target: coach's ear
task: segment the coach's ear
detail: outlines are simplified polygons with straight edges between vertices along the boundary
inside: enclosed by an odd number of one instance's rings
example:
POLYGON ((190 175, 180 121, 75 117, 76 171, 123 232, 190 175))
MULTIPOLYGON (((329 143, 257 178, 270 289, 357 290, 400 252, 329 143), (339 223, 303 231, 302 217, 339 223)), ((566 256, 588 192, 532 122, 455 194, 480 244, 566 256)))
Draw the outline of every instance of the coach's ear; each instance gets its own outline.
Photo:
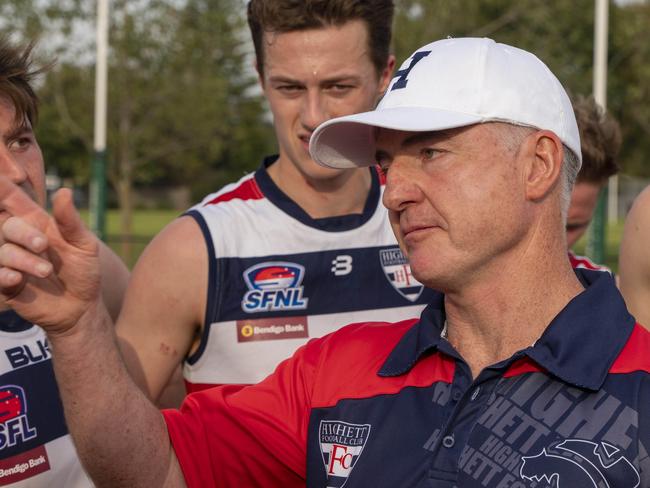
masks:
POLYGON ((526 182, 526 197, 533 202, 544 198, 554 189, 559 182, 563 157, 563 146, 561 141, 555 133, 545 130, 535 132, 528 137, 524 143, 525 147, 521 154, 525 158, 526 182))

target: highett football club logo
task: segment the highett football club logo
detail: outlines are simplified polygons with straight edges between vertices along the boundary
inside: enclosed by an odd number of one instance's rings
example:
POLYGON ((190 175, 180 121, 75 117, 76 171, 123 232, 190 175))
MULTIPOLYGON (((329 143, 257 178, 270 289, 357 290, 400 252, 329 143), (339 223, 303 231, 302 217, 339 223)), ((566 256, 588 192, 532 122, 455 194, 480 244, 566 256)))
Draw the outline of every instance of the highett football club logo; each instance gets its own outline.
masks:
POLYGON ((364 448, 370 433, 371 424, 353 424, 340 421, 326 421, 322 420, 319 427, 319 436, 320 446, 327 478, 327 488, 342 488, 346 483, 364 448))
POLYGON ((423 290, 423 285, 413 277, 410 266, 406 258, 398 247, 384 249, 379 251, 380 262, 386 277, 391 284, 400 294, 411 302, 415 302, 419 297, 423 290))
POLYGON ((520 469, 520 474, 523 479, 546 484, 558 488, 578 487, 583 488, 593 488, 623 486, 630 488, 638 487, 640 483, 639 473, 633 465, 618 448, 606 442, 597 443, 578 439, 569 439, 544 449, 537 455, 522 457, 523 462, 520 469))
POLYGON ((264 311, 285 310, 298 310, 307 308, 308 299, 303 296, 303 289, 302 282, 305 271, 304 267, 295 263, 281 262, 264 262, 251 267, 244 271, 243 276, 249 290, 244 296, 242 302, 242 308, 244 312, 251 313, 264 311))

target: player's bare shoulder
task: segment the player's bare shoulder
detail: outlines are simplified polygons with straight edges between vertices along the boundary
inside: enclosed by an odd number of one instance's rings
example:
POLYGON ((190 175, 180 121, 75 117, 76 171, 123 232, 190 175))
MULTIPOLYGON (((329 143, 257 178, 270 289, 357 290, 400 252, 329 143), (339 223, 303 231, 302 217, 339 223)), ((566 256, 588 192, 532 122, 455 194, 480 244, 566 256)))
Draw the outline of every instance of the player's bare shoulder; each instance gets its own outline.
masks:
POLYGON ((636 199, 626 218, 619 256, 619 282, 621 291, 630 310, 639 322, 648 328, 650 324, 650 273, 650 254, 647 243, 650 238, 650 186, 644 189, 636 199))
MULTIPOLYGON (((117 331, 120 336, 148 334, 155 332, 167 336, 178 337, 171 342, 188 342, 202 322, 207 290, 207 251, 199 225, 191 217, 183 216, 171 222, 150 242, 141 255, 133 270, 122 310, 117 323, 117 331)), ((147 342, 144 336, 141 341, 147 342)))
MULTIPOLYGON (((148 294, 153 291, 160 295, 154 300, 158 302, 177 303, 184 302, 183 309, 191 303, 191 309, 197 312, 196 317, 202 317, 207 289, 208 260, 207 249, 200 227, 194 219, 188 216, 181 216, 170 223, 156 236, 144 250, 133 271, 129 292, 137 295, 148 294)), ((152 306, 152 300, 147 300, 146 304, 152 306)))
MULTIPOLYGON (((623 267, 633 273, 635 266, 628 266, 641 259, 650 264, 650 253, 647 252, 647 242, 650 237, 650 186, 647 186, 636 198, 626 218, 621 247, 621 253, 620 257, 623 267)), ((645 271, 650 272, 650 268, 645 271)))

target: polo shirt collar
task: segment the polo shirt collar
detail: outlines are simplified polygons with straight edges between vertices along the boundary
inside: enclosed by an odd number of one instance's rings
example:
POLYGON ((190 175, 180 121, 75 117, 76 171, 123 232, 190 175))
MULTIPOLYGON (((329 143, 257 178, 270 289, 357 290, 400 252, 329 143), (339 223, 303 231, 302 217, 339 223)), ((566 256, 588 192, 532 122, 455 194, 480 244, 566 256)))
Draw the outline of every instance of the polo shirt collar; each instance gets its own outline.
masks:
POLYGON ((407 331, 400 341, 392 351, 378 373, 381 376, 397 376, 407 373, 423 355, 430 351, 435 352, 444 340, 440 337, 445 323, 444 294, 436 293, 433 299, 422 312, 419 321, 407 331))
POLYGON ((566 382, 585 389, 596 390, 601 388, 613 363, 627 342, 635 325, 635 320, 629 312, 611 274, 607 272, 582 269, 575 269, 576 274, 586 288, 583 292, 573 298, 549 325, 535 345, 525 351, 530 358, 549 372, 566 382))
MULTIPOLYGON (((571 300, 552 321, 534 345, 515 355, 511 360, 524 354, 548 372, 566 382, 575 386, 597 391, 605 380, 612 364, 625 345, 635 325, 635 320, 628 312, 611 274, 600 271, 576 269, 576 274, 586 289, 571 300)), ((440 336, 445 320, 443 295, 438 295, 423 311, 420 319, 404 336, 392 351, 378 373, 381 376, 396 376, 407 373, 424 354, 443 348, 443 352, 448 352, 448 344, 440 336)), ((507 361, 500 364, 509 364, 513 361, 507 361)))

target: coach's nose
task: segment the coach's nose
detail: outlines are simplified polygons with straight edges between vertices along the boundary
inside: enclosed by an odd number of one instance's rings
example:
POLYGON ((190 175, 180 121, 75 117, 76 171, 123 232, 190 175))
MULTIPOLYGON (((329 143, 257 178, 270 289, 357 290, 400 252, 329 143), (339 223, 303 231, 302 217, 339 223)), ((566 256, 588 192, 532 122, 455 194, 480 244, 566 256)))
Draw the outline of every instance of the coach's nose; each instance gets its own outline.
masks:
POLYGON ((417 173, 416 165, 406 157, 402 156, 397 156, 392 161, 386 174, 386 182, 383 197, 383 204, 391 211, 396 212, 400 212, 418 201, 421 194, 418 183, 420 177, 417 173))

